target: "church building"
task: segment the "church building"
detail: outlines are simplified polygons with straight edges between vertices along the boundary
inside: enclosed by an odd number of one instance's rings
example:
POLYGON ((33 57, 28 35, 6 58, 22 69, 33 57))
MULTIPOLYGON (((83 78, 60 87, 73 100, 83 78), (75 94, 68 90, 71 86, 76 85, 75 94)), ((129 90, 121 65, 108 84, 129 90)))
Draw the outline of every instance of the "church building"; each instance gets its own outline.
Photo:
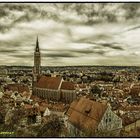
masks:
POLYGON ((34 59, 33 76, 33 95, 36 95, 41 98, 47 99, 49 101, 61 101, 65 103, 71 103, 75 98, 76 100, 76 95, 74 83, 66 81, 64 81, 62 77, 49 77, 41 74, 41 55, 39 45, 38 37, 37 36, 36 45, 36 46, 34 54, 34 59))

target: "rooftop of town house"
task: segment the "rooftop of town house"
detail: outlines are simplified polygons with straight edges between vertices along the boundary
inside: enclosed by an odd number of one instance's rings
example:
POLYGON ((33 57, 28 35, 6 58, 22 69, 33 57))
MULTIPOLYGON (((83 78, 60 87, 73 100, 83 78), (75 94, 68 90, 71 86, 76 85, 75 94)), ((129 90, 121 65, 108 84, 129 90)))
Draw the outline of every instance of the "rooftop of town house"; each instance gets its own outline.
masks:
POLYGON ((66 110, 67 106, 68 105, 64 105, 63 103, 59 103, 55 104, 48 104, 48 108, 52 111, 64 112, 66 110))
POLYGON ((44 112, 48 106, 48 103, 43 101, 37 104, 40 105, 38 107, 41 112, 44 112))
POLYGON ((28 104, 24 104, 24 108, 27 109, 32 109, 34 107, 32 105, 28 104))
POLYGON ((71 103, 70 107, 67 112, 66 114, 69 116, 69 119, 68 119, 71 123, 77 127, 79 127, 83 129, 90 129, 95 130, 97 127, 107 108, 107 104, 104 104, 87 99, 83 97, 82 97, 78 100, 76 100, 71 103))
POLYGON ((136 122, 138 120, 140 120, 140 118, 135 118, 134 115, 128 116, 127 114, 123 114, 125 115, 120 116, 122 120, 122 125, 125 126, 129 125, 136 122))
POLYGON ((129 112, 135 111, 139 111, 140 113, 140 105, 128 105, 127 103, 127 105, 123 107, 122 105, 119 109, 123 111, 131 111, 129 112))
POLYGON ((26 115, 32 115, 40 113, 40 111, 38 107, 34 107, 33 105, 27 104, 23 104, 25 105, 21 108, 24 109, 26 115))
POLYGON ((140 92, 140 82, 139 84, 135 84, 131 86, 130 90, 130 94, 139 94, 140 92))
POLYGON ((37 96, 33 95, 31 95, 30 99, 31 99, 36 102, 41 102, 43 100, 37 96))
POLYGON ((81 88, 86 88, 86 84, 76 84, 76 87, 81 88))
POLYGON ((10 91, 14 91, 12 92, 17 91, 18 93, 22 93, 25 92, 23 91, 30 92, 29 87, 27 85, 21 84, 9 84, 4 88, 10 91))
POLYGON ((63 81, 61 85, 60 89, 65 90, 75 90, 74 83, 65 81, 63 81))
POLYGON ((31 97, 31 93, 29 92, 24 91, 24 93, 23 91, 20 95, 23 97, 24 97, 28 98, 31 97))

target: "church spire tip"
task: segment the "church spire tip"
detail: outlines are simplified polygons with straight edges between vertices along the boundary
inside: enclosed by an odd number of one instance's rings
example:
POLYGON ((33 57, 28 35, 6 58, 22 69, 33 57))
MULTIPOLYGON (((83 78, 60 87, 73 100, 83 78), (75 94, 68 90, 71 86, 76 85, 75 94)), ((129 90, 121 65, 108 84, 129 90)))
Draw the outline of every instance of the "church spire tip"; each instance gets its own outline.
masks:
POLYGON ((36 45, 36 52, 39 52, 39 45, 38 36, 37 34, 36 45))

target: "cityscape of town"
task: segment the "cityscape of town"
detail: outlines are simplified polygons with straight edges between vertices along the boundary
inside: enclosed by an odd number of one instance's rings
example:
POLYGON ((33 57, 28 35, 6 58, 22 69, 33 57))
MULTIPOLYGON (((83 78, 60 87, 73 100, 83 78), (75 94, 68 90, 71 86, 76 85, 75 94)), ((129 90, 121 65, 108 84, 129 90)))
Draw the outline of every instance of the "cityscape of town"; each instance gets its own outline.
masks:
MULTIPOLYGON (((2 59, 0 57, 0 133, 0 137, 30 137, 34 138, 39 137, 103 137, 140 137, 140 66, 136 66, 137 63, 131 65, 123 63, 122 65, 98 65, 94 64, 92 65, 84 62, 82 65, 79 60, 79 65, 67 65, 63 66, 53 65, 50 66, 46 65, 42 65, 45 56, 49 56, 50 54, 42 55, 44 50, 40 43, 41 37, 40 35, 36 36, 36 40, 32 40, 33 45, 32 54, 33 59, 32 64, 28 66, 28 59, 31 61, 30 57, 23 56, 24 66, 22 63, 18 65, 9 59, 10 65, 5 61, 6 64, 1 63, 2 59), (25 64, 26 61, 27 67, 25 64)), ((104 43, 104 47, 110 51, 113 49, 117 52, 119 49, 121 56, 121 51, 127 51, 122 49, 121 46, 116 45, 112 46, 108 43, 104 43)), ((59 50, 56 58, 56 53, 51 55, 53 56, 57 62, 58 54, 64 53, 59 50)), ((12 50, 3 50, 2 53, 7 53, 12 52, 12 50)), ((15 6, 19 10, 20 5, 13 5, 10 7, 15 6)), ((129 6, 135 7, 137 6, 130 3, 129 6)), ((78 50, 74 50, 83 54, 82 50, 78 50)), ((5 43, 0 43, 0 50, 2 50, 1 45, 5 43)), ((3 41, 1 38, 2 34, 0 32, 0 40, 3 41)), ((101 41, 104 37, 100 35, 101 41)), ((65 61, 65 56, 61 56, 65 61)), ((27 7, 24 4, 23 9, 27 7)), ((65 7, 69 7, 67 3, 65 7)), ((17 55, 15 58, 19 57, 16 51, 17 55)), ((98 55, 96 51, 94 55, 98 55)), ((85 50, 89 53, 90 50, 85 50)), ((115 53, 112 53, 115 58, 115 53)), ((131 54, 130 57, 128 61, 131 59, 131 54)), ((71 58, 73 56, 67 56, 71 58)), ((112 61, 117 61, 116 59, 112 61)), ((0 54, 0 56, 4 54, 0 54)))
POLYGON ((140 67, 116 66, 83 66, 51 67, 41 67, 41 57, 38 38, 37 40, 34 55, 34 67, 20 66, 0 66, 0 83, 1 87, 0 96, 0 129, 3 137, 9 136, 14 137, 130 137, 139 136, 140 126, 140 105, 139 107, 140 99, 140 67))

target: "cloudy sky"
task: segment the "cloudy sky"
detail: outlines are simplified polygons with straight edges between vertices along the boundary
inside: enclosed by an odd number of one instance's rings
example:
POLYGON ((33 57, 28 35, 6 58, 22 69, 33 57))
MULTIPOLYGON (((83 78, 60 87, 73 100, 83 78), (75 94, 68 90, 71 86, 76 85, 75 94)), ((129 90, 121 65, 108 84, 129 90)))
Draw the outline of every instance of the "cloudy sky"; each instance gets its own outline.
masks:
POLYGON ((38 34, 42 58, 42 65, 49 65, 51 66, 62 65, 62 66, 69 65, 135 65, 140 66, 140 3, 71 3, 0 3, 0 65, 24 65, 33 66, 33 54, 35 46, 36 40, 38 34))

